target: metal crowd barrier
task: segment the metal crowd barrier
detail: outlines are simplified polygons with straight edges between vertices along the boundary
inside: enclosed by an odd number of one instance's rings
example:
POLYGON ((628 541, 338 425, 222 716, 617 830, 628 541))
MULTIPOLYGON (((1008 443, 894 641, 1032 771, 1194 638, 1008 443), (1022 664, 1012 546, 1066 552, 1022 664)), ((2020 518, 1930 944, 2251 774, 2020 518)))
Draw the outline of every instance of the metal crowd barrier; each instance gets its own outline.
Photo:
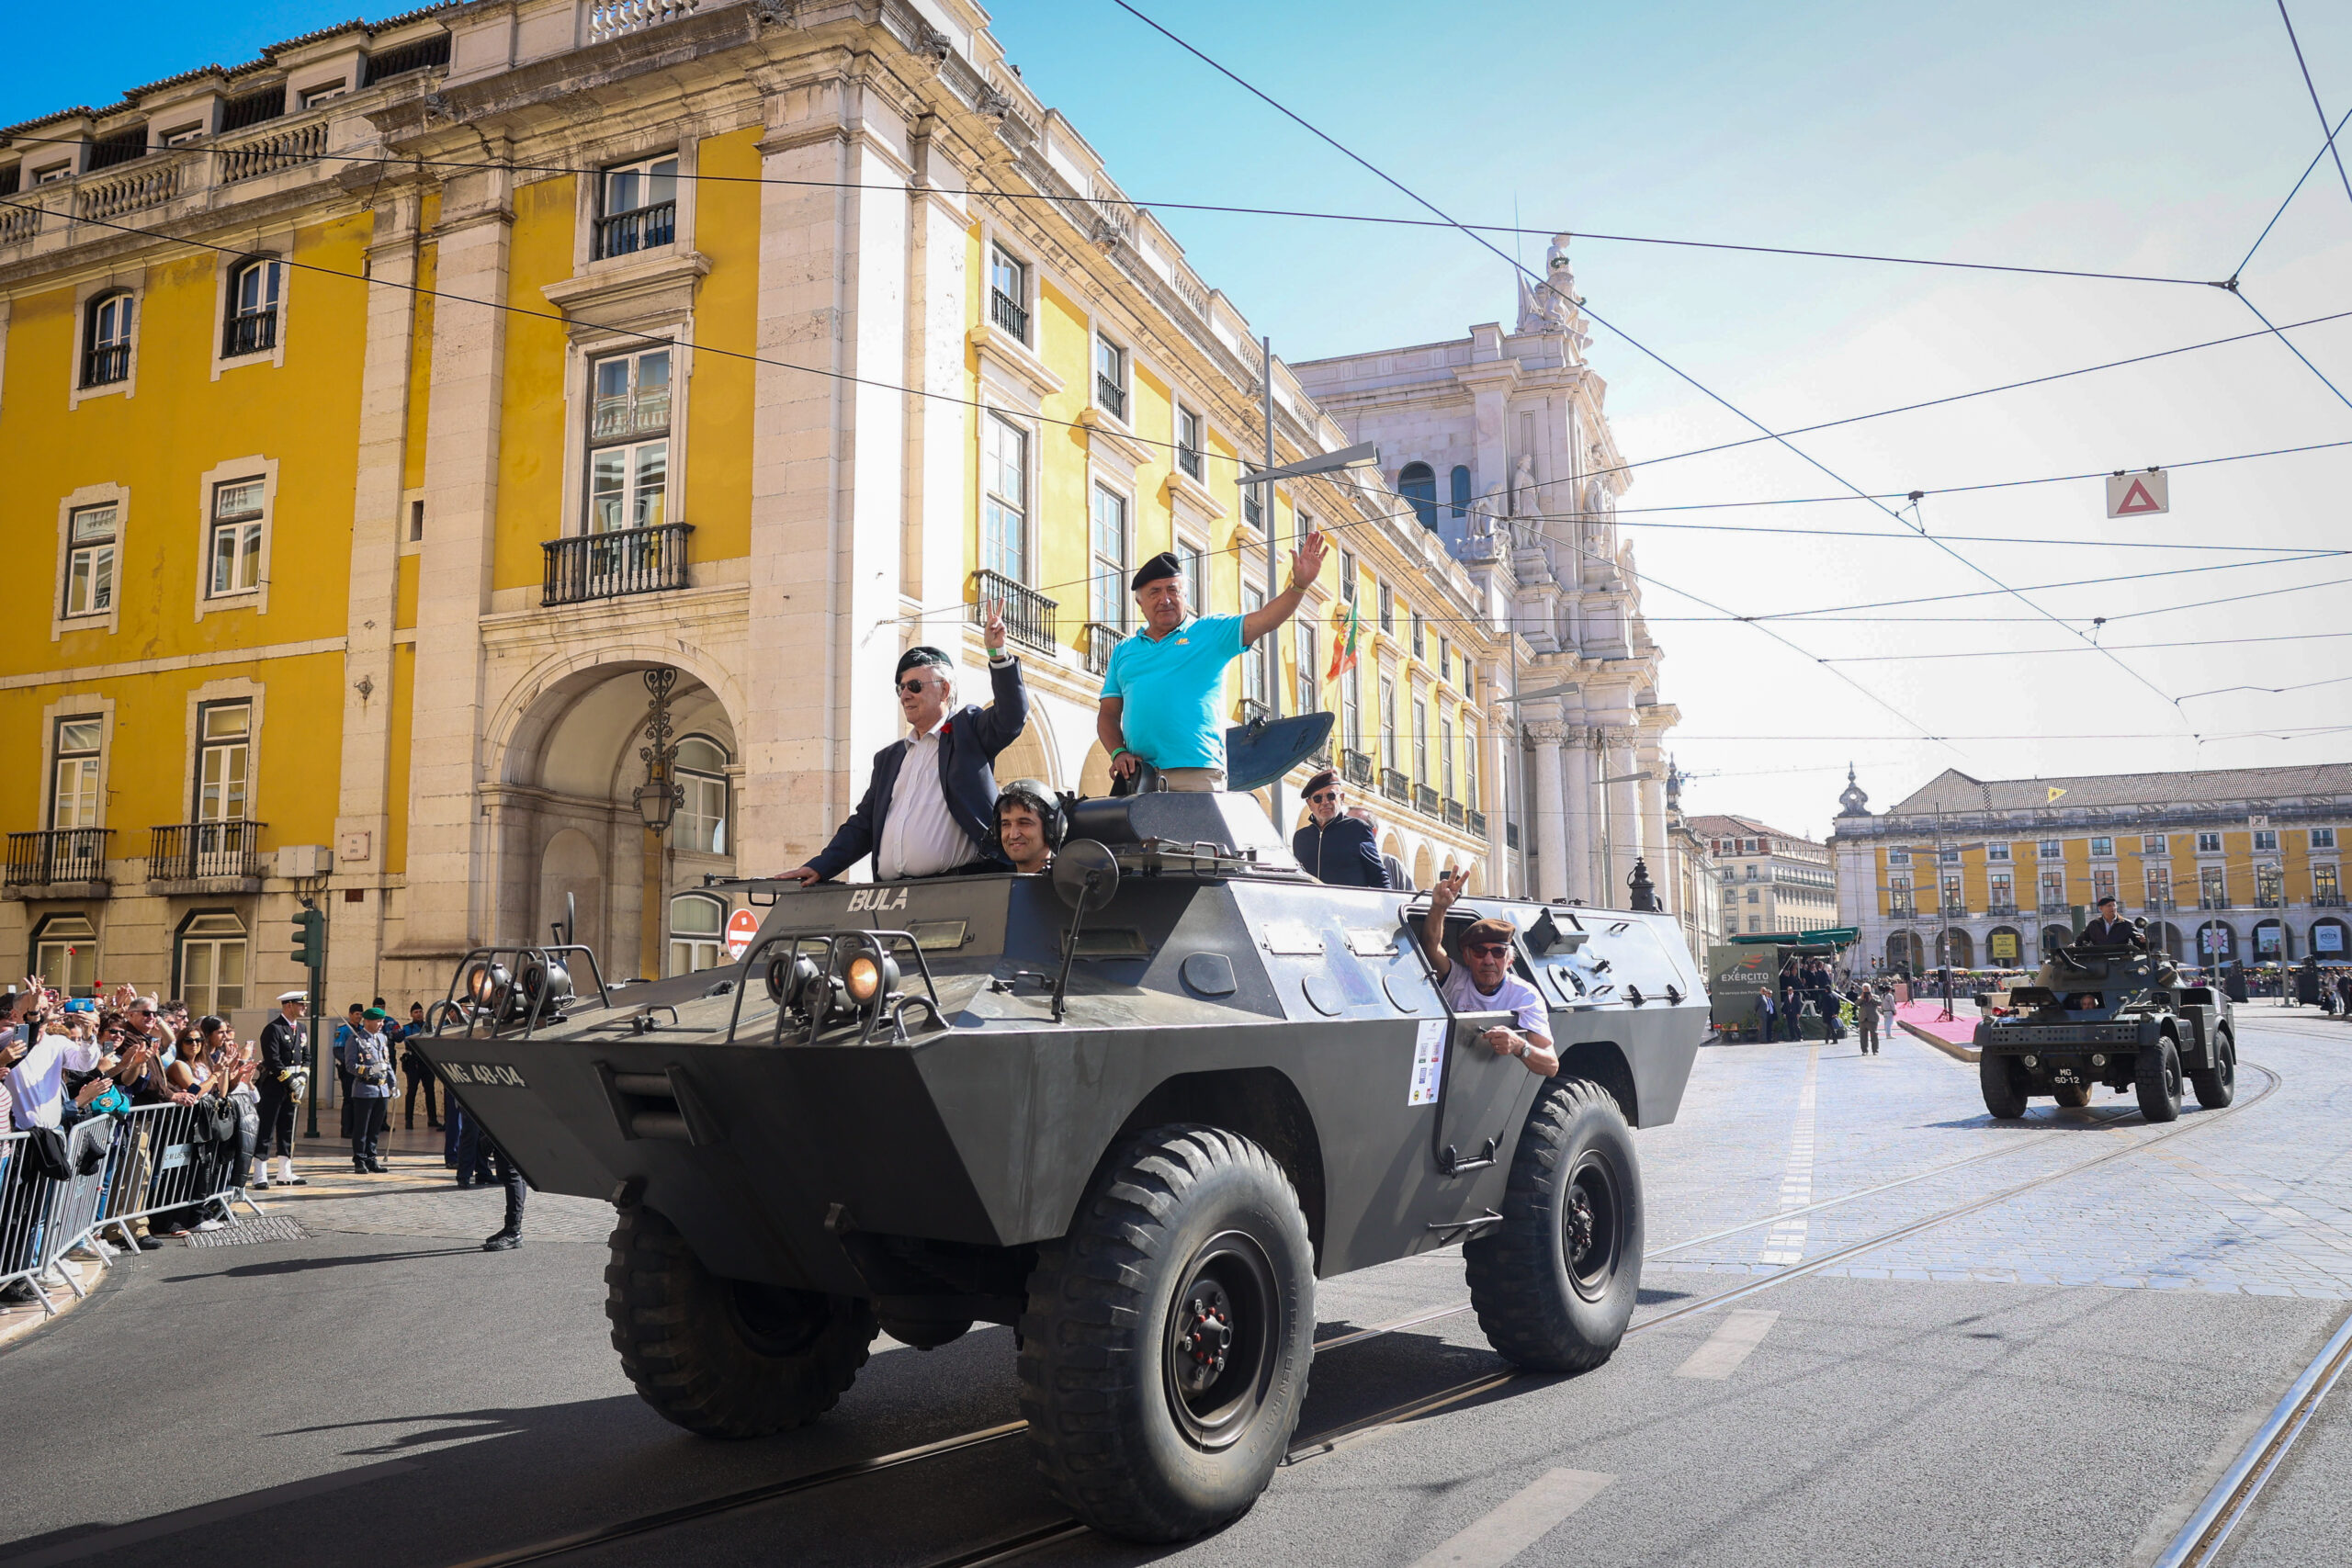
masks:
POLYGON ((136 1247, 130 1222, 174 1211, 219 1208, 224 1213, 235 1200, 262 1213, 241 1183, 249 1163, 238 1102, 208 1098, 191 1106, 170 1104, 136 1107, 125 1113, 87 1116, 66 1134, 69 1179, 59 1180, 38 1168, 28 1146, 32 1134, 13 1132, 0 1137, 0 1284, 27 1280, 47 1313, 57 1312, 43 1283, 62 1279, 78 1297, 86 1294, 78 1279, 54 1267, 70 1252, 111 1227, 129 1249, 136 1247), (101 1146, 105 1152, 93 1163, 88 1156, 101 1146))

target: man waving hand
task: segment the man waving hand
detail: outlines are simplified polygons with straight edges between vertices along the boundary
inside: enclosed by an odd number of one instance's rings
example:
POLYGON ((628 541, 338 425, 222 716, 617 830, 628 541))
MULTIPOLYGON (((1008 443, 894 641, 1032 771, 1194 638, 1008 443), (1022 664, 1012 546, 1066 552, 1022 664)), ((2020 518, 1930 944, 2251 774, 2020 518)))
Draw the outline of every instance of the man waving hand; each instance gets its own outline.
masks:
POLYGON ((1319 531, 1310 530, 1293 555, 1287 588, 1264 606, 1242 615, 1193 616, 1187 604, 1181 565, 1173 552, 1162 552, 1140 566, 1130 582, 1145 625, 1116 646, 1108 663, 1098 715, 1098 739, 1111 755, 1114 776, 1131 780, 1146 763, 1156 769, 1172 791, 1209 792, 1223 789, 1227 773, 1220 698, 1225 670, 1244 649, 1290 618, 1323 566, 1329 544, 1319 531))

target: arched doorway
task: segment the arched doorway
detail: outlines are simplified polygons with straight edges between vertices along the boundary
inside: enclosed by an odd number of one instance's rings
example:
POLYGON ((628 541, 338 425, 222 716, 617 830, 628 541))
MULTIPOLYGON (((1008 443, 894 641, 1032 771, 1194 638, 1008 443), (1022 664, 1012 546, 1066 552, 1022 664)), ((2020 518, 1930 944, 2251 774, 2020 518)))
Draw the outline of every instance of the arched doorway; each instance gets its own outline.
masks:
POLYGON ((2231 963, 2238 957, 2236 934, 2228 923, 2219 919, 2211 919, 2201 924, 2198 930, 2194 962, 2208 966, 2231 963))
POLYGON ((1916 975, 1924 967, 1921 961, 1922 945, 1917 933, 1906 931, 1898 931, 1889 934, 1886 944, 1886 964, 1888 968, 1916 975))
POLYGON ((1416 851, 1412 863, 1412 874, 1416 888, 1429 888, 1434 886, 1436 865, 1430 847, 1425 842, 1416 851))
POLYGON ((2042 928, 2040 938, 2041 957, 2047 958, 2052 955, 2062 947, 2071 944, 2074 940, 2074 933, 2069 927, 2051 925, 2042 928))
POLYGON ((2006 968, 2016 968, 2024 963, 2025 947, 2022 933, 2013 926, 2002 925, 1993 928, 1987 934, 1985 947, 1986 963, 1990 965, 2006 968))
POLYGON ((1949 964, 1957 968, 1973 968, 1973 943, 1968 932, 1958 927, 1939 933, 1937 948, 1939 966, 1949 964))
POLYGON ((2324 964, 2342 964, 2352 960, 2352 931, 2343 919, 2334 917, 2324 917, 2313 922, 2310 930, 2309 951, 2324 964))
POLYGON ((2177 924, 2167 921, 2152 922, 2150 929, 2151 943, 2178 962, 2184 957, 2184 943, 2182 931, 2177 924))
POLYGON ((2288 929, 2280 919, 2273 917, 2257 921, 2252 932, 2253 959, 2258 963, 2281 963, 2290 961, 2295 955, 2292 952, 2288 929))

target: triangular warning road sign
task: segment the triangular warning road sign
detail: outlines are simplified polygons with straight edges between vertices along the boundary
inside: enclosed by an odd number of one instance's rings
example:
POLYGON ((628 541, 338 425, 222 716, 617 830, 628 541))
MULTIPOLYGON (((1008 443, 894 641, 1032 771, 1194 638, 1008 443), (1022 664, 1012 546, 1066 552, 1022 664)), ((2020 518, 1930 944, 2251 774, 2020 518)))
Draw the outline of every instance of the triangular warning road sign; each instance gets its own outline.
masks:
POLYGON ((2116 510, 2116 516, 2164 510, 2148 492, 2143 482, 2135 479, 2130 485, 2123 499, 2116 510))

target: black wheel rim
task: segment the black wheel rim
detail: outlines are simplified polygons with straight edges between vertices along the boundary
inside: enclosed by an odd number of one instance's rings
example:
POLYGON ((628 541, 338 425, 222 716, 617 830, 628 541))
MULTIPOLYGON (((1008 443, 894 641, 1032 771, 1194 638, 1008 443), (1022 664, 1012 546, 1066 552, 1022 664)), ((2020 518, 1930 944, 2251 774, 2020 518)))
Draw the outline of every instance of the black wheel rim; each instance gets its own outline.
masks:
POLYGON ((2163 1052, 2163 1077, 2165 1096, 2167 1100, 2178 1100, 2182 1091, 2180 1065, 2177 1050, 2169 1046, 2163 1052))
POLYGON ((738 1280, 718 1280, 730 1321, 745 1345, 761 1355, 777 1359, 802 1353, 814 1344, 831 1320, 831 1301, 824 1295, 738 1280))
POLYGON ((1563 1263, 1572 1286, 1581 1299, 1597 1302, 1606 1294, 1617 1269, 1625 1228, 1621 1183, 1612 1164, 1598 1150, 1587 1149, 1578 1158, 1563 1187, 1561 1211, 1563 1263))
POLYGON ((2234 1045, 2233 1041, 2224 1038, 2219 1054, 2219 1075, 2222 1085, 2225 1090, 2233 1089, 2235 1070, 2234 1045))
POLYGON ((1163 1351, 1163 1376, 1169 1408, 1187 1439, 1201 1450, 1216 1450, 1229 1447, 1248 1431, 1272 1388, 1283 1312, 1272 1264, 1261 1244, 1245 1233, 1235 1231, 1216 1235, 1199 1247, 1179 1275, 1182 1284, 1170 1300, 1163 1351))

